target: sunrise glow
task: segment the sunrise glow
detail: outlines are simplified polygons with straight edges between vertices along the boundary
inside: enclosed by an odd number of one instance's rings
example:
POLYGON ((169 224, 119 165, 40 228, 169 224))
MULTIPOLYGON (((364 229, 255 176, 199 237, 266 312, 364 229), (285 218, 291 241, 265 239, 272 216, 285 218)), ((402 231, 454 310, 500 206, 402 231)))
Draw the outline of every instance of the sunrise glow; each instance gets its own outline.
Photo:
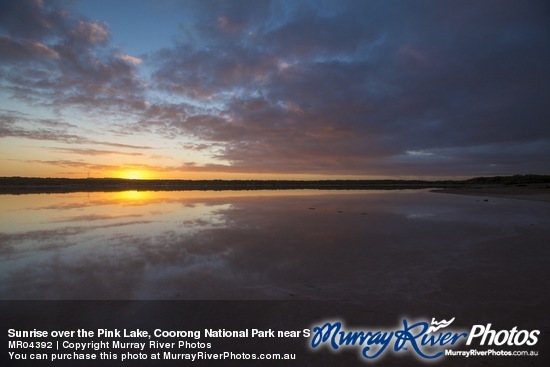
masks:
POLYGON ((129 190, 125 191, 120 191, 111 193, 110 197, 114 200, 122 204, 129 203, 139 203, 147 201, 153 197, 152 192, 148 191, 129 190))
POLYGON ((116 177, 127 179, 136 180, 153 179, 155 178, 150 172, 137 170, 131 170, 129 171, 122 171, 116 175, 118 176, 116 177))

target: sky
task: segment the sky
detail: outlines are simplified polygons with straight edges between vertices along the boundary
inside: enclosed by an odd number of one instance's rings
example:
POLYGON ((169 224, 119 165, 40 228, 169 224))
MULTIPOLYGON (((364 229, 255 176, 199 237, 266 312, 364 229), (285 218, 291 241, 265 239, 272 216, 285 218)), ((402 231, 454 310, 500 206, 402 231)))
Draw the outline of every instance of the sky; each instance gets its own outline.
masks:
POLYGON ((0 176, 214 179, 293 179, 450 178, 521 174, 550 174, 550 4, 546 1, 479 0, 474 1, 314 0, 309 1, 119 0, 0 0, 0 176))

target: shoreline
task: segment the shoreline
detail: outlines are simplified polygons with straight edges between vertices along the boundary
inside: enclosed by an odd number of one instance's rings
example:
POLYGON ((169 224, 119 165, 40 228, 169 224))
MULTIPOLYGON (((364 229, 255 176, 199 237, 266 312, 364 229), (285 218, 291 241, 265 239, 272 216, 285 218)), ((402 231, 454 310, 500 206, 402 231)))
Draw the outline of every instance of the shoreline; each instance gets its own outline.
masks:
POLYGON ((82 192, 150 191, 246 191, 269 190, 294 190, 298 189, 317 190, 393 190, 450 188, 459 186, 462 184, 449 181, 432 182, 428 181, 384 180, 330 180, 308 181, 274 180, 137 180, 115 179, 51 179, 29 178, 0 178, 0 194, 44 194, 82 192))
POLYGON ((4 177, 0 177, 0 195, 49 194, 83 192, 157 191, 247 191, 270 190, 337 190, 341 191, 352 190, 429 190, 436 193, 440 193, 507 198, 550 202, 550 176, 525 176, 481 178, 466 180, 442 180, 436 181, 414 180, 309 180, 179 180, 175 179, 137 180, 109 178, 94 178, 80 179, 58 178, 4 177))
POLYGON ((436 193, 486 197, 499 198, 536 201, 545 202, 550 202, 550 185, 546 184, 533 184, 529 185, 517 185, 513 186, 503 185, 482 185, 468 186, 449 188, 439 188, 430 191, 436 193))
POLYGON ((183 186, 131 186, 95 187, 45 186, 9 187, 0 187, 0 196, 5 195, 49 194, 58 194, 84 192, 112 192, 135 191, 151 191, 155 192, 170 191, 283 191, 298 190, 361 191, 367 191, 371 190, 382 191, 405 190, 432 190, 441 189, 440 186, 432 185, 369 185, 349 186, 327 185, 299 185, 277 186, 272 185, 258 186, 234 185, 194 185, 182 187, 183 186))

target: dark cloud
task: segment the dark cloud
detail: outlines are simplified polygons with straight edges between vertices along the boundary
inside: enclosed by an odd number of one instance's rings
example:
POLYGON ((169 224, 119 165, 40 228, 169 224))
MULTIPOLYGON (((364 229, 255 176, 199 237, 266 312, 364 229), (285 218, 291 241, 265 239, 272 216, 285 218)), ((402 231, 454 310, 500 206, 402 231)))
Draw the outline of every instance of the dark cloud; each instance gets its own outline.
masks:
POLYGON ((154 75, 157 87, 192 98, 221 101, 220 113, 185 116, 178 125, 182 134, 191 134, 208 141, 226 143, 217 158, 232 162, 232 169, 248 171, 398 174, 447 174, 514 173, 519 170, 547 171, 550 140, 550 110, 548 106, 550 66, 548 7, 542 2, 495 2, 491 1, 460 3, 441 2, 328 2, 320 6, 303 2, 292 5, 275 2, 260 9, 250 9, 238 18, 240 4, 208 2, 208 11, 202 8, 195 28, 193 42, 181 42, 173 48, 160 51, 156 57, 160 67, 154 75), (529 160, 528 166, 516 165, 520 160, 529 160))
POLYGON ((1 57, 3 61, 11 62, 16 61, 26 61, 38 58, 45 58, 58 59, 59 55, 56 51, 41 43, 27 40, 17 41, 5 36, 0 36, 0 48, 3 52, 1 57))
POLYGON ((0 1, 0 29, 13 37, 40 40, 54 35, 64 30, 69 15, 64 11, 56 6, 57 1, 27 0, 16 1, 6 0, 0 1))

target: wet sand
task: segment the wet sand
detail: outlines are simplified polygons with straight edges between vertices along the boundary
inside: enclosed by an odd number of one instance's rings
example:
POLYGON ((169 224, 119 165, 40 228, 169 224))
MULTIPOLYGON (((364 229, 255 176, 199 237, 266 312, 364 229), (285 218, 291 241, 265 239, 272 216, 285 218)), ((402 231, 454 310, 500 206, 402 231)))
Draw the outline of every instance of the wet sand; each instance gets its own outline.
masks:
POLYGON ((550 202, 550 185, 546 184, 533 184, 531 185, 520 185, 516 186, 502 185, 480 185, 457 187, 438 189, 432 190, 432 192, 441 193, 479 196, 504 198, 524 200, 541 201, 550 202))

